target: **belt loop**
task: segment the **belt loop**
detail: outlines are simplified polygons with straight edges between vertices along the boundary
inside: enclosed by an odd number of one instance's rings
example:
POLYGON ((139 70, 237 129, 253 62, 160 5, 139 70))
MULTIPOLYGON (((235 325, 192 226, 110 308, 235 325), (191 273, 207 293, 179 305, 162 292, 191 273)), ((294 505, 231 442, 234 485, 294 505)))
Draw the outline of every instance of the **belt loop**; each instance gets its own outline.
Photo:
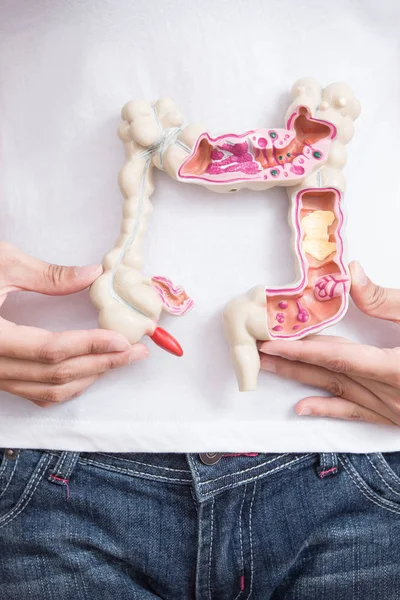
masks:
POLYGON ((60 456, 56 464, 54 469, 51 470, 48 479, 51 482, 66 487, 67 495, 67 501, 70 496, 69 479, 77 462, 79 458, 80 453, 78 452, 63 451, 60 456))
POLYGON ((338 457, 337 453, 322 453, 319 455, 320 461, 319 459, 319 464, 317 468, 317 473, 320 479, 324 479, 326 477, 337 474, 338 470, 338 457))

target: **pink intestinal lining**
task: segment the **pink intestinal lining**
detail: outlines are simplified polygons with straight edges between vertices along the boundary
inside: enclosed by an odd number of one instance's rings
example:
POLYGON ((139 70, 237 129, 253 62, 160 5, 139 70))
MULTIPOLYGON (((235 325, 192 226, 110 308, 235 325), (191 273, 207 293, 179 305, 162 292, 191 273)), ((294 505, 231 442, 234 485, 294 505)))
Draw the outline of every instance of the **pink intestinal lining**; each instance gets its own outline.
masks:
MULTIPOLYGON (((246 162, 231 167, 231 171, 243 169, 247 172, 239 177, 227 179, 218 179, 206 177, 205 173, 192 175, 182 173, 187 163, 196 155, 201 141, 206 138, 212 146, 222 140, 221 149, 228 145, 224 142, 227 138, 242 139, 250 136, 255 139, 258 130, 250 130, 243 134, 224 134, 213 138, 206 132, 199 136, 190 156, 183 162, 178 171, 178 175, 182 180, 193 179, 218 184, 224 184, 242 181, 260 181, 267 179, 266 170, 272 175, 271 171, 277 171, 277 174, 272 176, 272 180, 277 182, 283 179, 282 173, 284 177, 292 176, 295 180, 306 175, 306 169, 292 163, 288 163, 265 169, 260 166, 256 160, 253 164, 257 165, 257 172, 254 166, 250 167, 246 162), (290 164, 290 169, 286 169, 286 164, 290 164)), ((326 143, 330 144, 332 140, 336 137, 337 131, 336 127, 328 121, 312 118, 307 107, 300 107, 289 117, 287 124, 286 129, 276 129, 270 131, 281 132, 287 131, 284 139, 289 138, 288 132, 295 138, 294 130, 291 129, 293 120, 296 116, 300 116, 301 110, 305 108, 307 111, 307 117, 310 121, 324 124, 330 129, 331 133, 328 140, 327 136, 315 143, 315 149, 324 151, 322 160, 318 159, 316 160, 310 155, 306 157, 308 166, 325 162, 328 152, 325 148, 326 143)), ((228 146, 230 151, 239 156, 239 161, 245 160, 248 153, 247 141, 232 146, 228 146), (233 149, 237 146, 237 151, 233 149)), ((217 160, 223 156, 221 150, 216 148, 211 152, 213 159, 217 160)), ((259 140, 265 140, 265 146, 268 144, 266 138, 260 137, 259 140)), ((314 146, 308 148, 308 153, 311 154, 311 150, 314 146)), ((311 173, 314 168, 309 168, 307 172, 311 173)), ((273 145, 274 154, 278 149, 273 145)), ((300 158, 299 162, 304 163, 304 158, 300 158)), ((264 147, 263 142, 261 147, 264 147)), ((251 155, 248 156, 252 159, 251 155)))
MULTIPOLYGON (((310 192, 325 192, 329 191, 334 193, 336 198, 335 209, 335 216, 337 216, 338 224, 336 232, 337 240, 337 253, 339 265, 343 273, 348 273, 343 261, 343 239, 341 235, 341 231, 344 220, 344 215, 341 206, 341 196, 339 191, 335 188, 307 188, 297 193, 294 210, 295 214, 296 241, 297 255, 300 261, 301 277, 301 281, 296 287, 274 288, 266 288, 266 294, 271 297, 285 293, 288 294, 301 293, 305 288, 307 284, 307 277, 305 267, 308 263, 301 247, 301 242, 302 234, 300 222, 300 204, 303 195, 310 192)), ((342 297, 344 301, 342 308, 334 317, 324 322, 301 330, 300 337, 319 330, 340 320, 347 308, 348 304, 348 294, 344 294, 342 297)), ((271 333, 271 339, 298 339, 299 335, 275 335, 271 333)), ((282 331, 283 327, 277 326, 281 328, 274 327, 273 330, 278 331, 282 331)))

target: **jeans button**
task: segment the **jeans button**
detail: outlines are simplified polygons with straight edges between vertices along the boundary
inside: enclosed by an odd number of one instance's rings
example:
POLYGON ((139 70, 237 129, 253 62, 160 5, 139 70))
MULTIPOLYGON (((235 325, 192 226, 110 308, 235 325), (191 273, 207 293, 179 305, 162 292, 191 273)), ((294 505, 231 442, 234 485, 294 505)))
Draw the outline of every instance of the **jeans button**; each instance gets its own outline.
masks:
POLYGON ((12 460, 16 460, 16 457, 17 459, 19 453, 18 450, 17 450, 9 448, 4 450, 4 453, 7 459, 12 460))
POLYGON ((204 454, 199 454, 200 459, 203 464, 208 465, 213 465, 218 463, 222 456, 222 453, 202 453, 204 454))

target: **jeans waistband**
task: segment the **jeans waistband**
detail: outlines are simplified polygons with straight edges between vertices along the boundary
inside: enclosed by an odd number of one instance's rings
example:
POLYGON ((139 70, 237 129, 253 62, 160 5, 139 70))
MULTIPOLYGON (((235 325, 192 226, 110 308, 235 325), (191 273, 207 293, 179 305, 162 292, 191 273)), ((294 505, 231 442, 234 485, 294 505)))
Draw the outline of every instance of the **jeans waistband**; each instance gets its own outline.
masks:
POLYGON ((322 479, 337 473, 337 454, 333 453, 318 454, 314 453, 250 454, 225 454, 217 463, 209 465, 202 462, 199 454, 172 454, 128 453, 121 454, 57 451, 49 453, 53 455, 52 468, 49 475, 49 481, 67 486, 76 464, 105 469, 123 475, 143 478, 164 483, 193 486, 198 501, 202 502, 221 492, 264 478, 287 469, 293 470, 306 461, 315 466, 316 474, 322 479))
POLYGON ((187 456, 187 460, 191 470, 198 499, 205 500, 220 492, 231 489, 240 485, 253 482, 288 468, 295 468, 297 464, 306 461, 315 461, 317 455, 313 453, 299 454, 286 453, 282 454, 260 454, 256 456, 240 455, 225 456, 217 463, 213 465, 206 465, 200 460, 199 455, 193 454, 187 456))

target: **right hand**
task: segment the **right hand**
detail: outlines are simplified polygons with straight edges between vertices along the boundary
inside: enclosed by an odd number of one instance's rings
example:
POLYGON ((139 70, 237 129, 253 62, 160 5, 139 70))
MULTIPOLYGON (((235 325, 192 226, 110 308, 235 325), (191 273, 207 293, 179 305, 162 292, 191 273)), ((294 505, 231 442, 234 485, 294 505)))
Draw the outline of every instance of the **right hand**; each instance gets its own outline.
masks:
MULTIPOLYGON (((148 356, 147 347, 141 344, 130 345, 127 339, 119 333, 106 330, 99 330, 52 332, 37 328, 17 325, 0 317, 0 390, 26 398, 42 407, 50 406, 79 396, 95 381, 108 370, 125 365, 148 356)), ((64 295, 76 293, 88 287, 102 272, 101 264, 82 267, 68 267, 55 265, 43 262, 28 255, 7 243, 0 242, 0 307, 9 292, 21 290, 36 292, 49 295, 64 295)))
MULTIPOLYGON (((297 414, 306 416, 339 418, 347 420, 362 420, 366 422, 400 426, 400 347, 382 348, 358 344, 350 340, 329 336, 318 335, 309 337, 300 341, 268 341, 260 346, 262 369, 274 372, 280 375, 330 392, 330 397, 316 395, 304 398, 295 406, 297 414)), ((369 316, 392 321, 400 326, 400 290, 382 288, 374 283, 367 277, 359 263, 355 262, 350 265, 352 280, 351 295, 358 308, 369 316)))

